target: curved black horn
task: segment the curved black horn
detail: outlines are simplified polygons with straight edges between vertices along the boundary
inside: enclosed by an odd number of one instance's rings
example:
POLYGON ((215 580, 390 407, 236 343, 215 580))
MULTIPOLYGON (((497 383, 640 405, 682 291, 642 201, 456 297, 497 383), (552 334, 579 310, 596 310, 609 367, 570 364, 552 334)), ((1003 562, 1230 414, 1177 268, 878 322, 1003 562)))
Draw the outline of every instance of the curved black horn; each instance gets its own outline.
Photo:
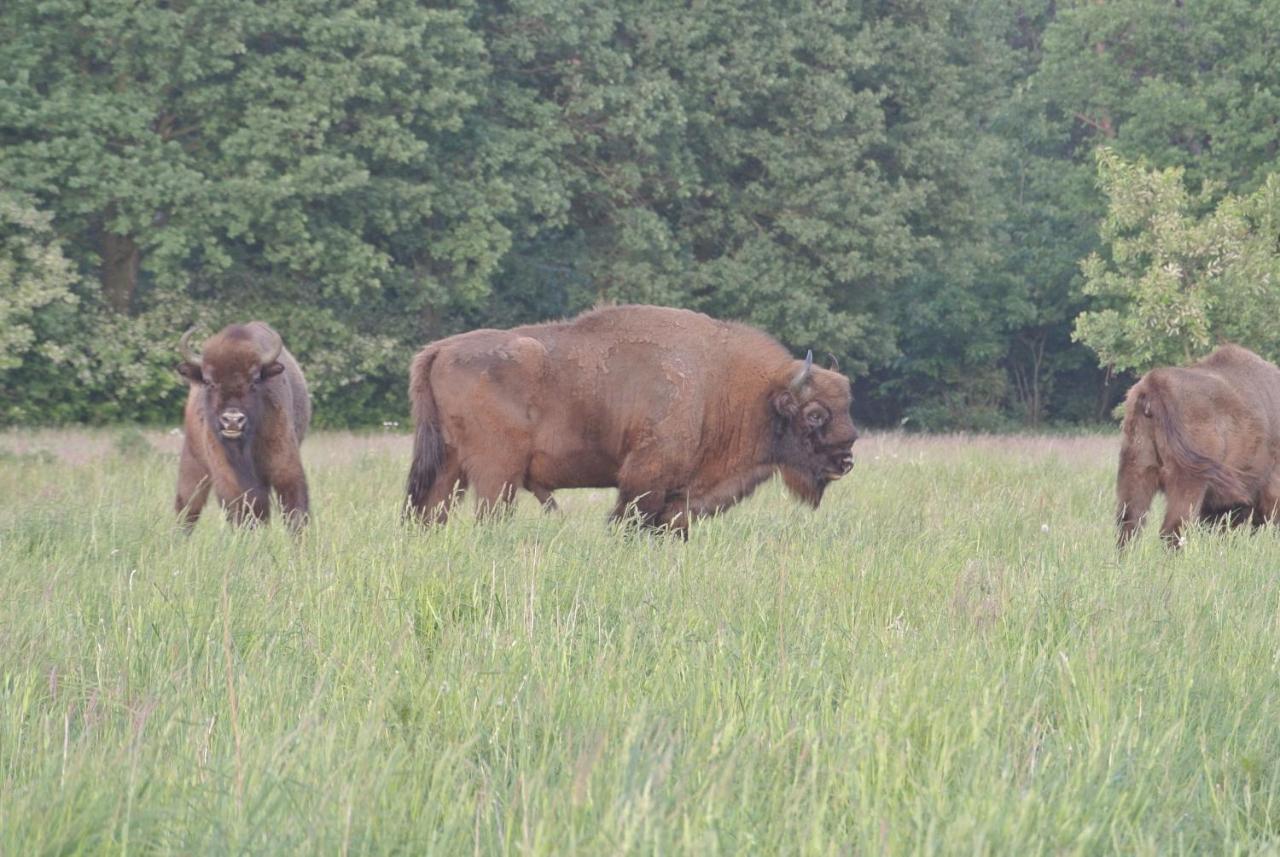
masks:
POLYGON ((812 350, 808 350, 803 366, 796 374, 791 382, 790 387, 793 392, 798 392, 809 380, 812 372, 813 356, 812 350))
POLYGON ((190 341, 196 329, 195 327, 190 327, 182 336, 180 340, 179 347, 180 353, 186 361, 197 365, 201 363, 202 359, 200 354, 192 349, 190 341))
POLYGON ((272 333, 275 338, 275 343, 269 354, 261 363, 262 366, 267 366, 275 362, 279 357, 283 349, 283 341, 279 334, 273 330, 272 333))

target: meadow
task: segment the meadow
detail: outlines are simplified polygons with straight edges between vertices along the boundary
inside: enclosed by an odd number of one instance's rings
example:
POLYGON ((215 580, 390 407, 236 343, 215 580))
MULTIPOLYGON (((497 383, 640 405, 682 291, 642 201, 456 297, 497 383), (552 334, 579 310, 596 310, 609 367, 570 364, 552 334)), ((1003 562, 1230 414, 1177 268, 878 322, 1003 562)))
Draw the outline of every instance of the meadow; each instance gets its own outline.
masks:
POLYGON ((440 531, 403 526, 399 517, 410 446, 407 436, 321 433, 304 444, 316 518, 297 543, 280 528, 233 531, 212 506, 189 539, 176 532, 170 510, 179 438, 157 430, 2 432, 0 440, 0 853, 631 854, 1082 854, 1265 853, 1280 844, 1280 534, 1192 530, 1183 551, 1165 551, 1150 528, 1126 556, 1116 554, 1111 516, 1117 439, 1109 436, 992 438, 871 435, 857 442, 857 466, 814 513, 789 500, 775 481, 730 513, 696 526, 688 543, 608 527, 612 491, 561 492, 562 513, 543 515, 527 495, 509 520, 478 526, 468 512, 440 531))

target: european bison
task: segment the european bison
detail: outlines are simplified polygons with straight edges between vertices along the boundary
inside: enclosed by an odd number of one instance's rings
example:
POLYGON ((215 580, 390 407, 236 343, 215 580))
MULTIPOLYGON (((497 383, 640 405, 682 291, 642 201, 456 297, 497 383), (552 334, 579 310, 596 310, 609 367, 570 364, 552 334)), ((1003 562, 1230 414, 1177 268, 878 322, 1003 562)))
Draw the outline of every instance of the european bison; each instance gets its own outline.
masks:
POLYGON ((1224 345, 1193 366, 1152 369, 1127 394, 1117 483, 1119 544, 1123 548, 1141 527, 1157 490, 1165 492, 1167 507, 1161 533, 1167 542, 1178 544, 1185 521, 1225 518, 1228 523, 1261 522, 1274 518, 1280 496, 1280 369, 1250 351, 1234 345, 1224 345))
POLYGON ((728 509, 776 471, 794 494, 816 508, 827 485, 850 471, 856 431, 850 414, 851 388, 845 376, 793 358, 779 343, 759 330, 684 310, 649 306, 617 306, 589 311, 571 320, 499 330, 477 330, 432 343, 416 355, 411 368, 410 391, 416 432, 408 492, 409 513, 424 521, 445 522, 457 491, 474 488, 480 513, 506 506, 523 487, 547 504, 554 489, 576 487, 618 487, 613 520, 625 518, 632 503, 644 525, 671 528, 686 537, 690 519, 728 509))
POLYGON ((212 487, 232 523, 253 525, 268 518, 270 488, 278 494, 287 525, 295 532, 305 524, 309 511, 308 488, 298 449, 310 422, 311 407, 305 382, 298 364, 284 346, 278 333, 265 323, 231 324, 205 342, 199 354, 191 351, 190 330, 181 338, 180 349, 184 361, 176 368, 190 386, 184 416, 184 441, 182 449, 175 506, 186 531, 195 525, 212 487))

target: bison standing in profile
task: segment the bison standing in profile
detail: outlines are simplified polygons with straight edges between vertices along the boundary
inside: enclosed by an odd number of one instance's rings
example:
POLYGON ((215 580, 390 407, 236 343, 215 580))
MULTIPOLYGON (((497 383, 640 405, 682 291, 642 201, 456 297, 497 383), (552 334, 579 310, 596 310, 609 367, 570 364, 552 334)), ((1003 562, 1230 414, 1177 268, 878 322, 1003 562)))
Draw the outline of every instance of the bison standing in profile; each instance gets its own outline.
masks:
POLYGON ((423 521, 444 523, 458 491, 474 488, 481 513, 507 505, 521 487, 548 503, 553 489, 583 487, 618 488, 613 520, 624 519, 632 505, 644 524, 686 534, 690 519, 730 508, 776 471, 794 494, 816 508, 827 485, 850 471, 856 431, 850 415, 851 387, 845 376, 793 358, 779 343, 759 330, 683 310, 646 306, 618 306, 589 311, 571 320, 499 330, 477 330, 432 343, 416 355, 411 367, 410 394, 416 430, 408 493, 409 512, 423 521))
POLYGON ((1153 369, 1141 378, 1127 393, 1117 485, 1119 544, 1123 548, 1141 527, 1157 490, 1166 495, 1166 511, 1160 534, 1169 542, 1177 544, 1186 521, 1226 518, 1231 523, 1268 521, 1276 516, 1280 498, 1280 369, 1245 348, 1226 344, 1192 366, 1153 369))
POLYGON ((276 491, 288 526, 295 531, 305 524, 309 511, 308 488, 298 449, 310 422, 311 406, 304 378, 296 361, 284 347, 280 335, 264 322, 230 325, 204 343, 199 353, 191 351, 189 330, 181 339, 180 348, 184 361, 176 368, 190 386, 184 414, 184 433, 175 506, 186 530, 193 528, 212 488, 232 523, 252 525, 269 518, 269 490, 276 491))

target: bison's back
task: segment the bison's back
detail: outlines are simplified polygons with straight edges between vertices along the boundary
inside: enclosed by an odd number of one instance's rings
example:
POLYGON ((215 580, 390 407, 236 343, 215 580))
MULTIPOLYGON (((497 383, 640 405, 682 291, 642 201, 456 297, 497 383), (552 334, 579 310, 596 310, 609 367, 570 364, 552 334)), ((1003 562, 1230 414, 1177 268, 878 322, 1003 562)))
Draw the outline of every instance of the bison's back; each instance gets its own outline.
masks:
POLYGON ((1223 345, 1199 362, 1184 369, 1156 370, 1172 374, 1170 386, 1201 421, 1216 421, 1224 431, 1227 426, 1234 426, 1240 431, 1247 431, 1271 444, 1280 444, 1280 369, 1251 351, 1235 345, 1223 345))
POLYGON ((1227 417, 1239 427, 1238 431, 1249 435, 1259 447, 1250 466, 1254 471, 1273 470, 1280 461, 1280 369, 1251 351, 1234 345, 1223 346, 1192 368, 1215 377, 1231 394, 1220 394, 1215 403, 1227 417))
POLYGON ((591 310, 569 321, 516 329, 520 334, 535 338, 546 347, 548 365, 555 368, 546 392, 569 405, 589 434, 590 441, 614 453, 662 442, 693 456, 705 442, 715 442, 727 424, 741 425, 746 401, 756 405, 771 378, 793 361, 789 353, 772 338, 758 330, 686 310, 661 307, 625 305, 591 310))
POLYGON ((643 407, 655 415, 670 405, 699 408, 722 391, 766 384, 769 377, 793 362, 790 354, 775 339, 749 326, 717 320, 693 311, 663 307, 626 305, 592 309, 568 321, 518 328, 513 332, 539 340, 547 350, 548 358, 576 388, 564 392, 604 403, 609 409, 643 407))
POLYGON ((413 381, 414 399, 432 397, 438 406, 445 442, 465 459, 489 456, 525 458, 529 482, 564 487, 611 487, 629 455, 640 452, 656 459, 678 481, 699 465, 707 445, 722 447, 743 432, 744 402, 758 403, 770 378, 792 359, 777 341, 758 331, 684 310, 642 306, 620 306, 591 310, 571 320, 500 330, 476 330, 430 344, 415 360, 414 372, 421 376, 429 365, 429 378, 413 381))

